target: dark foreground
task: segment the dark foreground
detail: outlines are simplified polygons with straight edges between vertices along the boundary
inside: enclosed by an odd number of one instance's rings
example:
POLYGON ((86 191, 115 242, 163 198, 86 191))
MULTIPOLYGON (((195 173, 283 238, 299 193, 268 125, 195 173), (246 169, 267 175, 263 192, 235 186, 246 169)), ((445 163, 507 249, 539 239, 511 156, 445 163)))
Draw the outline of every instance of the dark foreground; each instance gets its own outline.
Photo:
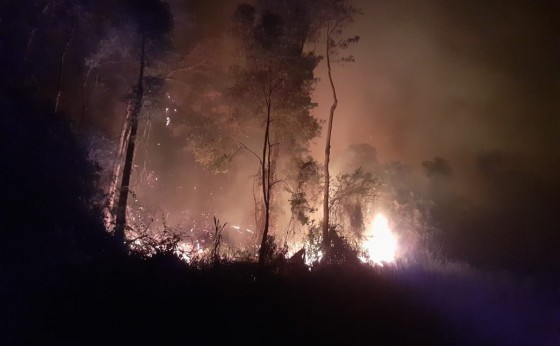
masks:
POLYGON ((528 295, 506 284, 498 284, 474 278, 472 273, 460 274, 463 278, 456 278, 457 273, 436 274, 432 271, 407 269, 377 270, 361 265, 332 266, 309 271, 304 268, 289 267, 269 273, 257 281, 253 275, 254 266, 246 264, 229 264, 207 269, 188 267, 171 257, 146 260, 126 258, 119 263, 98 264, 36 278, 21 276, 18 281, 3 286, 0 345, 81 345, 256 344, 320 344, 438 345, 557 345, 558 337, 554 324, 554 313, 558 305, 541 297, 528 295))

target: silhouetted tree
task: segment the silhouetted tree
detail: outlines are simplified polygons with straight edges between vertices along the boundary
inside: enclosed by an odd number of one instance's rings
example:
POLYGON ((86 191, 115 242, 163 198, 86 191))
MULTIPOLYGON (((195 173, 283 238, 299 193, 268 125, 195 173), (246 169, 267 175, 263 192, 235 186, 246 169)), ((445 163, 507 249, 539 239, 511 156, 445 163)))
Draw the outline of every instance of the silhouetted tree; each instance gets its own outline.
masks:
POLYGON ((116 223, 114 233, 119 242, 124 242, 125 238, 126 218, 126 212, 135 146, 136 136, 138 128, 138 120, 142 106, 144 94, 144 86, 145 68, 150 55, 155 55, 163 42, 172 29, 172 18, 167 4, 157 0, 144 0, 140 1, 130 0, 125 3, 124 10, 129 14, 131 23, 135 29, 135 36, 131 40, 136 42, 136 46, 138 50, 138 81, 128 102, 126 118, 129 129, 125 159, 116 214, 116 223))
POLYGON ((440 157, 436 157, 430 161, 422 161, 422 165, 428 178, 434 179, 449 178, 452 174, 452 170, 447 160, 440 157))
MULTIPOLYGON (((360 37, 356 36, 349 38, 341 38, 343 31, 349 24, 353 22, 355 15, 360 12, 346 0, 326 0, 318 3, 321 11, 319 15, 321 26, 325 32, 325 51, 328 77, 332 93, 332 103, 329 114, 326 139, 324 168, 325 182, 323 194, 323 222, 322 227, 323 239, 328 239, 329 225, 329 202, 330 176, 329 167, 330 159, 331 139, 334 116, 338 104, 338 100, 332 72, 332 65, 336 60, 336 56, 343 50, 347 48, 350 44, 358 41, 360 37)), ((339 61, 353 61, 353 56, 339 58, 339 61)))
MULTIPOLYGON (((237 23, 236 32, 241 44, 241 53, 245 62, 237 69, 236 84, 233 89, 234 95, 240 96, 239 101, 245 102, 238 107, 242 110, 248 110, 252 117, 261 118, 264 130, 260 153, 253 152, 260 164, 259 183, 262 190, 263 216, 259 255, 259 265, 264 263, 269 233, 274 186, 283 180, 278 175, 278 167, 281 156, 294 157, 305 151, 309 140, 317 134, 318 126, 316 120, 308 113, 312 106, 310 95, 314 79, 313 71, 319 59, 311 52, 304 52, 303 45, 310 37, 311 33, 306 26, 309 22, 308 12, 297 2, 281 3, 273 1, 263 1, 258 8, 248 5, 240 5, 236 15, 237 23), (261 102, 257 105, 246 103, 258 98, 261 102)), ((249 150, 243 143, 243 149, 249 150)))
POLYGON ((373 205, 375 199, 379 193, 379 180, 370 173, 359 168, 349 174, 341 174, 337 176, 332 185, 331 193, 329 197, 331 202, 329 212, 330 216, 354 232, 356 236, 360 236, 364 226, 365 213, 368 207, 373 205))
POLYGON ((315 207, 319 199, 321 193, 320 180, 320 167, 318 162, 309 156, 306 160, 298 159, 295 162, 294 176, 287 180, 291 183, 286 184, 286 189, 290 195, 290 208, 292 216, 286 234, 286 243, 290 233, 295 234, 295 230, 300 226, 309 226, 312 221, 311 214, 317 210, 315 207))

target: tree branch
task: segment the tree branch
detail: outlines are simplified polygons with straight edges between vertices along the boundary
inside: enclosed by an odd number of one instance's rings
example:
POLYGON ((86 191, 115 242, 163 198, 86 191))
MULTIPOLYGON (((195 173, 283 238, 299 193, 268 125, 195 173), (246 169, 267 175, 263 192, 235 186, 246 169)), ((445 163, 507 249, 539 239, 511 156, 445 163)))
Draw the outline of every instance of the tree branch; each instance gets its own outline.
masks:
POLYGON ((237 143, 240 147, 239 149, 245 149, 258 159, 259 163, 262 164, 262 159, 254 151, 249 148, 243 143, 235 139, 230 137, 225 137, 237 143))
POLYGON ((276 180, 271 183, 270 182, 270 187, 272 187, 276 184, 282 182, 286 183, 285 182, 285 180, 283 179, 279 179, 281 180, 276 180))

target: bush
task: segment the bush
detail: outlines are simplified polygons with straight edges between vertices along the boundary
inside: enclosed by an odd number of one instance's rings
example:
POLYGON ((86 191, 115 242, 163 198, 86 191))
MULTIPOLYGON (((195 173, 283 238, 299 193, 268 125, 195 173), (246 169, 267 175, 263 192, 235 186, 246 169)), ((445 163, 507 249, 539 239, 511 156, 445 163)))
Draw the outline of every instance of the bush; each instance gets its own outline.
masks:
POLYGON ((354 263, 358 263, 358 251, 353 248, 347 240, 347 239, 342 236, 338 234, 336 226, 331 226, 329 230, 328 237, 325 242, 325 253, 322 262, 328 264, 337 264, 354 263))
POLYGON ((75 135, 69 122, 59 115, 52 113, 50 105, 39 102, 28 92, 14 91, 0 92, 0 190, 4 199, 0 215, 3 224, 0 228, 0 264, 13 273, 25 274, 29 270, 40 272, 47 267, 52 269, 71 263, 79 263, 97 256, 113 253, 116 249, 101 224, 100 211, 93 207, 92 199, 95 194, 94 184, 99 171, 96 164, 87 160, 87 148, 75 135))

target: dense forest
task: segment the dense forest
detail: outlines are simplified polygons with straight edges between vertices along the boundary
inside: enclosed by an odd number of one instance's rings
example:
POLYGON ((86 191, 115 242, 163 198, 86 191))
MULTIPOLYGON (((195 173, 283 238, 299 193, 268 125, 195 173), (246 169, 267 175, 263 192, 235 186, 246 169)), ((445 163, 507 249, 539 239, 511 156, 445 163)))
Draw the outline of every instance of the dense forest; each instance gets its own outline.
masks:
MULTIPOLYGON (((415 160, 419 168, 402 160, 379 160, 383 149, 362 141, 337 149, 337 130, 349 125, 345 71, 360 62, 355 49, 363 39, 358 23, 370 20, 362 0, 257 0, 252 2, 175 0, 8 0, 0 4, 0 189, 3 202, 0 211, 0 344, 13 345, 290 343, 321 343, 403 345, 499 345, 554 344, 558 341, 559 197, 557 148, 541 155, 539 143, 529 154, 493 149, 474 151, 472 161, 477 170, 463 183, 465 172, 435 151, 415 160)), ((559 123, 543 121, 541 126, 553 134, 559 123)), ((553 119, 557 102, 542 106, 553 119)), ((369 125, 351 123, 356 130, 369 125)))

